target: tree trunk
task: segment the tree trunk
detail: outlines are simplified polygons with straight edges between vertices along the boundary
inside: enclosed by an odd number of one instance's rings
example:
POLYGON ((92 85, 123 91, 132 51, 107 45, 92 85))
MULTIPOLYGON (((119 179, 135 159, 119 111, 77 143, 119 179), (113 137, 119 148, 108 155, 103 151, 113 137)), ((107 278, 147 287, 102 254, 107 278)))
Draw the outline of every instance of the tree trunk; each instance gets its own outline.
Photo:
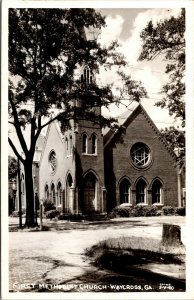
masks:
POLYGON ((177 246, 182 245, 181 238, 181 227, 177 225, 167 224, 163 224, 162 241, 163 244, 169 246, 177 246))
POLYGON ((26 196, 26 219, 25 226, 28 227, 34 227, 38 225, 37 222, 35 214, 34 195, 33 181, 32 168, 32 161, 30 160, 26 160, 24 165, 25 175, 26 196))

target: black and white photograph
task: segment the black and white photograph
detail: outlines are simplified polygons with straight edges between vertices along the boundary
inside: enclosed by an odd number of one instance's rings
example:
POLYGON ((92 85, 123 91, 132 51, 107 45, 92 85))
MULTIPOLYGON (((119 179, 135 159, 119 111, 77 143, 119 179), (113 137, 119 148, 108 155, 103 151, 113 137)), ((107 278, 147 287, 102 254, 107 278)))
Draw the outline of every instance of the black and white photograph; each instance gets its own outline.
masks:
POLYGON ((2 79, 1 116, 2 120, 1 209, 2 244, 1 253, 1 275, 2 299, 189 299, 193 299, 194 293, 192 286, 192 257, 193 242, 192 223, 194 215, 192 201, 194 127, 193 108, 193 36, 193 1, 169 1, 157 6, 155 1, 104 1, 4 1, 2 11, 2 79))

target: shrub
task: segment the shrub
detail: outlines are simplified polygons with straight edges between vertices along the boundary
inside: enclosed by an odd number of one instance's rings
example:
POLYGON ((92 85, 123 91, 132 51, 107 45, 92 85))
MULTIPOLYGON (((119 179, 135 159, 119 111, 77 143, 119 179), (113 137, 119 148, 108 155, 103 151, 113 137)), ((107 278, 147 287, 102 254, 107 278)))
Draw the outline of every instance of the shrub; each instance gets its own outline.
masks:
POLYGON ((112 212, 111 211, 108 215, 109 218, 122 217, 129 217, 130 215, 131 207, 128 205, 124 205, 122 204, 118 206, 113 209, 112 212))
POLYGON ((151 216, 156 216, 161 215, 160 211, 159 213, 156 206, 154 205, 149 206, 147 205, 138 205, 134 207, 132 207, 126 204, 127 205, 123 205, 122 203, 122 205, 115 207, 108 215, 109 218, 124 217, 132 217, 151 216))
POLYGON ((147 206, 142 205, 138 205, 134 207, 131 211, 130 216, 133 217, 150 216, 155 216, 159 215, 158 210, 157 212, 157 207, 153 205, 149 206, 145 205, 147 206))
POLYGON ((117 217, 118 217, 114 210, 110 212, 108 212, 108 216, 107 214, 108 218, 113 219, 117 217))
POLYGON ((145 215, 146 216, 157 216, 158 215, 158 211, 156 206, 146 206, 144 207, 145 215))
POLYGON ((177 207, 176 210, 176 214, 181 216, 185 216, 186 215, 186 211, 185 207, 177 207))
POLYGON ((51 210, 50 210, 46 212, 46 218, 51 219, 52 219, 60 215, 60 212, 55 209, 51 210))
POLYGON ((175 208, 174 208, 171 206, 165 206, 162 208, 164 215, 175 215, 175 208))
POLYGON ((50 211, 51 210, 55 210, 56 208, 56 207, 52 200, 48 199, 44 199, 46 200, 43 200, 44 212, 50 211))

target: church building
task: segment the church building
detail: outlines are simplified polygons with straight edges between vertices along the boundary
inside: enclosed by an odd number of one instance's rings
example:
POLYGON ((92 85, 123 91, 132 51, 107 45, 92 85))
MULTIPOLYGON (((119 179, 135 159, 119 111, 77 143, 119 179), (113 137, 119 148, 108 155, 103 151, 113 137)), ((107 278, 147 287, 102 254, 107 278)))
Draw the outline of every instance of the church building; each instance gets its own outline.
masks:
MULTIPOLYGON (((175 154, 168 149, 166 143, 161 137, 160 133, 141 104, 133 103, 125 113, 118 118, 118 122, 120 126, 117 130, 107 129, 102 129, 99 124, 93 124, 93 122, 88 120, 72 121, 71 128, 62 133, 57 121, 53 121, 49 126, 45 137, 41 136, 37 145, 34 164, 35 180, 35 186, 40 200, 49 199, 54 202, 57 209, 63 212, 76 214, 77 213, 89 214, 95 212, 100 213, 110 211, 116 206, 121 204, 130 206, 141 205, 155 205, 159 207, 170 205, 176 207, 181 205, 181 200, 178 194, 178 175, 175 154)), ((97 113, 100 113, 100 108, 97 108, 97 113)))

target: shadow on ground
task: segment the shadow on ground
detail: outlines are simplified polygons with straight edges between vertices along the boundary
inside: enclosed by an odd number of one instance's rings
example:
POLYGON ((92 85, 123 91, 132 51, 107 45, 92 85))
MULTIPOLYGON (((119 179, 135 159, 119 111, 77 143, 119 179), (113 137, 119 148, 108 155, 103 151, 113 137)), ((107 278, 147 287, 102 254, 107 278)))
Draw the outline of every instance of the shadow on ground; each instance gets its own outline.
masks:
MULTIPOLYGON (((135 225, 136 226, 149 226, 149 224, 145 224, 145 223, 138 220, 128 220, 122 221, 124 220, 118 221, 109 220, 107 221, 86 221, 78 222, 68 221, 64 222, 58 221, 51 221, 47 220, 46 222, 45 220, 42 231, 58 231, 79 230, 88 230, 88 226, 91 230, 106 229, 110 227, 115 228, 122 228, 131 227, 135 225)), ((40 231, 40 227, 32 228, 30 229, 22 227, 22 230, 18 225, 14 224, 10 224, 9 227, 9 231, 11 232, 24 231, 40 231)), ((155 225, 158 226, 158 224, 155 225)))
MULTIPOLYGON (((33 287, 24 290, 20 289, 20 292, 153 292, 178 291, 180 292, 185 291, 185 281, 176 279, 172 277, 154 273, 147 270, 142 269, 138 266, 128 264, 126 267, 121 269, 116 272, 112 270, 96 267, 90 263, 85 267, 80 267, 79 265, 67 263, 61 260, 52 259, 51 257, 43 256, 29 257, 31 256, 25 258, 27 265, 30 261, 33 263, 41 262, 44 266, 42 274, 33 287), (165 290, 161 288, 161 283, 166 286, 165 290)), ((12 290, 10 291, 14 292, 17 290, 12 290)))

